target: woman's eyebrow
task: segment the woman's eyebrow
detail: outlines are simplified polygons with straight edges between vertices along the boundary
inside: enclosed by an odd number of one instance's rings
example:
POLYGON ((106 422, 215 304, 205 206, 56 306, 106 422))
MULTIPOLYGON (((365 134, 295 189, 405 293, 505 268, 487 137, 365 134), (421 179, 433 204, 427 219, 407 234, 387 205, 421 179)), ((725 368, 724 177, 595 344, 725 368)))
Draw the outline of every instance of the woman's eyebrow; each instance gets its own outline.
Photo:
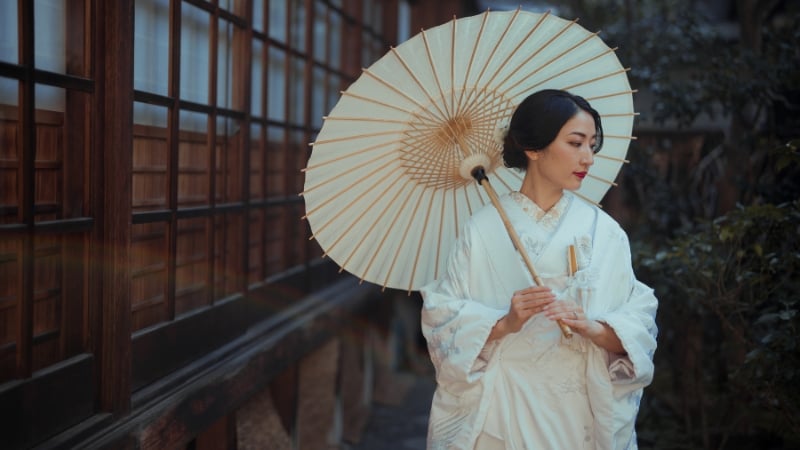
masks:
MULTIPOLYGON (((583 138, 587 138, 588 137, 585 133, 578 131, 572 131, 574 132, 570 132, 569 135, 577 135, 583 138)), ((592 135, 591 138, 596 138, 596 135, 592 135)))

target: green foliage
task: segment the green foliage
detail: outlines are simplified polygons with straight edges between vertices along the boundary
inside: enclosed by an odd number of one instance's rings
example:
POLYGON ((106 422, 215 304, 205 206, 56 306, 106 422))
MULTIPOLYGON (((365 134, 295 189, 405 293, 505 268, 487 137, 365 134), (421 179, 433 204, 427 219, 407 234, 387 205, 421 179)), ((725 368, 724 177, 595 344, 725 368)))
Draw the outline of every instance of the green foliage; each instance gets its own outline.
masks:
POLYGON ((796 387, 800 377, 800 353, 798 347, 800 328, 800 253, 800 200, 785 204, 742 207, 712 221, 698 223, 662 245, 638 245, 636 255, 639 276, 653 287, 662 301, 658 321, 663 324, 656 361, 656 376, 641 417, 640 433, 643 440, 652 440, 653 448, 722 448, 748 448, 768 436, 788 442, 800 443, 800 391, 796 387), (676 430, 682 430, 680 439, 676 442, 676 430), (657 445, 669 442, 668 447, 657 445))
POLYGON ((800 121, 800 5, 796 2, 737 0, 738 22, 722 28, 704 16, 703 7, 714 3, 685 0, 567 0, 568 13, 589 29, 602 29, 604 40, 618 49, 623 64, 631 67, 631 85, 649 93, 651 104, 642 114, 655 119, 665 137, 677 128, 703 128, 704 132, 688 131, 702 137, 703 146, 690 156, 672 153, 668 138, 656 144, 631 144, 632 163, 623 169, 621 185, 625 201, 640 214, 628 224, 638 277, 654 288, 660 303, 657 319, 660 331, 654 383, 646 390, 637 428, 641 449, 800 449, 800 353, 798 346, 800 323, 800 121), (714 133, 697 122, 710 118, 714 133))

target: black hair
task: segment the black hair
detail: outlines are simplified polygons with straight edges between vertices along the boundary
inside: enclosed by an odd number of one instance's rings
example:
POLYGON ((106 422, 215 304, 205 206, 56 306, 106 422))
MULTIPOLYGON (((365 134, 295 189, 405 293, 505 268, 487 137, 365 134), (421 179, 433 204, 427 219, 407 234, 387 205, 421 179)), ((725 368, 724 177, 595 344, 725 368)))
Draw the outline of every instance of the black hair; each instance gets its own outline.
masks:
POLYGON ((585 111, 593 117, 596 129, 596 143, 593 149, 594 153, 600 152, 603 141, 603 134, 600 115, 584 98, 562 90, 547 89, 539 91, 530 95, 519 104, 512 116, 504 143, 502 155, 506 167, 526 170, 529 161, 524 151, 541 151, 554 141, 564 124, 573 117, 581 110, 585 111))

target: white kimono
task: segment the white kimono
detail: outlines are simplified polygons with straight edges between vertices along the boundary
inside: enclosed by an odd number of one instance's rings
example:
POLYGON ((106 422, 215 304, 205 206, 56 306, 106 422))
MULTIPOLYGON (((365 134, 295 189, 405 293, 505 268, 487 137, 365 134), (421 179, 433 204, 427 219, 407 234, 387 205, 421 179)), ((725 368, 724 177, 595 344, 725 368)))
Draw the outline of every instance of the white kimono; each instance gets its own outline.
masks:
POLYGON ((626 234, 610 216, 566 191, 561 199, 547 214, 521 193, 510 193, 500 200, 544 284, 550 287, 558 298, 569 298, 582 306, 588 319, 602 321, 614 329, 627 353, 616 356, 576 334, 570 339, 562 338, 557 324, 540 315, 533 316, 520 331, 486 345, 487 338, 496 322, 506 314, 514 291, 535 285, 520 256, 516 251, 495 208, 490 205, 476 212, 466 225, 451 254, 445 275, 423 288, 422 327, 436 371, 437 385, 429 418, 428 449, 504 448, 509 449, 637 449, 634 425, 644 387, 652 380, 657 328, 655 322, 657 303, 652 290, 636 280, 632 268, 629 244, 626 234), (567 269, 567 246, 576 246, 579 270, 571 277, 567 269))

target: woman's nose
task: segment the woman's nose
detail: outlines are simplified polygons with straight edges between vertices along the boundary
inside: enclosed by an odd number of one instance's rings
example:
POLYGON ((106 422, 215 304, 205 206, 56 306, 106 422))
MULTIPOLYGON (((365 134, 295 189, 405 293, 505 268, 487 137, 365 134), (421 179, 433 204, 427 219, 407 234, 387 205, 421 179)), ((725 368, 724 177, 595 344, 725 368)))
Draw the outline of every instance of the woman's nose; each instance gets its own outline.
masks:
POLYGON ((593 150, 591 146, 587 146, 583 149, 587 151, 585 151, 581 152, 582 156, 581 159, 581 163, 590 166, 593 164, 594 158, 594 154, 593 150))

